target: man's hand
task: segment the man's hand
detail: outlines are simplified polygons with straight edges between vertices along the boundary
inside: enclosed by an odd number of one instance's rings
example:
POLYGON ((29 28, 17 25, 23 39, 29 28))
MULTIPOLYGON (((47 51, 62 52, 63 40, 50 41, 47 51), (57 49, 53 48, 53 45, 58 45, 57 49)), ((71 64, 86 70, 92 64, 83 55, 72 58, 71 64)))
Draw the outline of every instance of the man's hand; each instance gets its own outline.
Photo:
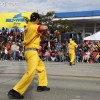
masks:
POLYGON ((48 32, 46 31, 42 31, 40 34, 41 40, 45 40, 47 38, 48 34, 48 32))
POLYGON ((48 31, 48 27, 45 25, 40 25, 40 34, 41 40, 45 40, 47 36, 48 31))

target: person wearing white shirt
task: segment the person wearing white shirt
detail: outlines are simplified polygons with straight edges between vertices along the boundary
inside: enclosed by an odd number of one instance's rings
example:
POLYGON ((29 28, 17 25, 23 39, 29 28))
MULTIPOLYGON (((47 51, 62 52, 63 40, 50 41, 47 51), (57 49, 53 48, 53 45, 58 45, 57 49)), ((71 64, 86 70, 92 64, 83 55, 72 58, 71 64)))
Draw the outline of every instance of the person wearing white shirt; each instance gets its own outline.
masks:
POLYGON ((12 43, 11 48, 13 60, 16 60, 16 52, 17 46, 15 42, 13 42, 13 45, 12 43))
POLYGON ((5 53, 4 58, 6 62, 8 58, 8 52, 6 46, 4 51, 5 53))

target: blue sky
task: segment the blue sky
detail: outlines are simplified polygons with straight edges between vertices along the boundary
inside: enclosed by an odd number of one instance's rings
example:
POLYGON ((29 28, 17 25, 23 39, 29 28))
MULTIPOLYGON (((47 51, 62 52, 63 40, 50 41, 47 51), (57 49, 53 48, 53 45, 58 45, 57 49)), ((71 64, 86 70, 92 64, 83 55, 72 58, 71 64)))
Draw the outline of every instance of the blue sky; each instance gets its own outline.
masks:
POLYGON ((81 11, 96 10, 100 10, 100 0, 0 0, 0 12, 9 12, 7 11, 14 12, 18 11, 20 12, 35 11, 37 11, 42 14, 45 14, 50 11, 61 12, 68 12, 81 11))

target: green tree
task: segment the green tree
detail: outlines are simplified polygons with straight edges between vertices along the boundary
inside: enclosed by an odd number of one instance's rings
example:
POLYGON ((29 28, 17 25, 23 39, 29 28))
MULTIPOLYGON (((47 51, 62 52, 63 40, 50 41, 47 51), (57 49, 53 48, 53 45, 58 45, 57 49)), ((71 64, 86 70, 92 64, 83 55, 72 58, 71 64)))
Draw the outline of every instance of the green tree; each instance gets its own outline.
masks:
MULTIPOLYGON (((72 21, 67 20, 63 20, 61 19, 57 20, 53 20, 55 17, 56 19, 55 12, 53 11, 49 11, 51 12, 47 12, 46 15, 41 14, 40 16, 41 16, 40 24, 44 24, 48 26, 51 33, 52 31, 52 33, 56 30, 58 30, 62 33, 66 32, 70 32, 74 30, 74 27, 75 23, 70 22, 72 21)), ((23 16, 23 17, 25 20, 27 24, 29 21, 28 17, 23 16)))
POLYGON ((72 21, 67 20, 63 20, 61 19, 57 20, 53 20, 55 17, 56 19, 55 12, 53 11, 49 12, 48 11, 46 15, 41 15, 41 19, 40 23, 45 24, 48 26, 50 31, 53 31, 58 30, 62 33, 66 32, 70 32, 74 30, 74 25, 75 23, 70 22, 72 21))

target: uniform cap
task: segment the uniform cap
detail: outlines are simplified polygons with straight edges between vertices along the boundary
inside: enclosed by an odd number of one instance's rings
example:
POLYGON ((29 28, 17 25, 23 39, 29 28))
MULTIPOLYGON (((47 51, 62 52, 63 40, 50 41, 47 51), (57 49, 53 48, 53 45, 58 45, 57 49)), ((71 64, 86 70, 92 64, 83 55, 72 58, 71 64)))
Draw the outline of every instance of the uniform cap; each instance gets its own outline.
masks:
POLYGON ((31 14, 30 19, 32 20, 33 18, 33 20, 38 18, 39 19, 40 19, 40 15, 37 13, 35 12, 31 14))

